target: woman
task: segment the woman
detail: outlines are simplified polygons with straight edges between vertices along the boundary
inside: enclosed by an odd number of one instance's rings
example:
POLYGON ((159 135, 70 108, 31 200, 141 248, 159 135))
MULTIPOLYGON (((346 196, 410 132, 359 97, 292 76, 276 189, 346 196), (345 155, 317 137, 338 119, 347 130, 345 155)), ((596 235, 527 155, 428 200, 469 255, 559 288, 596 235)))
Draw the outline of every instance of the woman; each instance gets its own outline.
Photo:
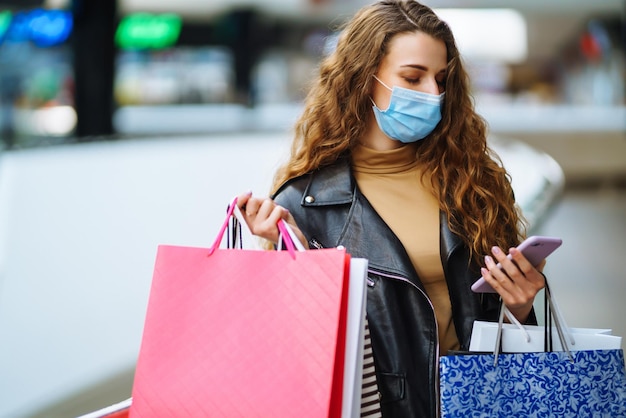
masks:
POLYGON ((238 199, 252 232, 275 243, 278 238, 276 223, 281 217, 293 226, 301 240, 311 248, 344 246, 352 256, 369 259, 367 315, 375 375, 364 380, 362 416, 415 417, 437 416, 438 358, 452 350, 468 350, 473 320, 497 320, 498 296, 474 294, 469 287, 482 274, 512 312, 521 322, 534 322, 532 306, 535 295, 544 285, 543 275, 513 248, 523 237, 522 223, 516 207, 507 173, 492 157, 486 143, 486 124, 474 111, 466 73, 450 29, 427 7, 411 0, 385 0, 360 10, 342 32, 336 50, 321 63, 319 76, 306 101, 304 112, 296 125, 296 134, 289 162, 277 173, 273 200, 245 194, 238 199))

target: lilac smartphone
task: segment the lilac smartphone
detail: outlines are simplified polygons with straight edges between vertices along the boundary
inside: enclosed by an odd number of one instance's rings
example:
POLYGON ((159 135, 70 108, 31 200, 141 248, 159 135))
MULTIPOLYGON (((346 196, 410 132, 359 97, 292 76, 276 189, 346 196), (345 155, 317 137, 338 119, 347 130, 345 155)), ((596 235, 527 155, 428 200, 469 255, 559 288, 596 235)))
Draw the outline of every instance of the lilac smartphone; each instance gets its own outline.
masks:
MULTIPOLYGON (((532 265, 536 266, 562 244, 561 238, 542 236, 530 236, 517 247, 532 265)), ((483 277, 480 277, 471 287, 472 291, 479 293, 496 293, 494 289, 485 281, 483 277)))

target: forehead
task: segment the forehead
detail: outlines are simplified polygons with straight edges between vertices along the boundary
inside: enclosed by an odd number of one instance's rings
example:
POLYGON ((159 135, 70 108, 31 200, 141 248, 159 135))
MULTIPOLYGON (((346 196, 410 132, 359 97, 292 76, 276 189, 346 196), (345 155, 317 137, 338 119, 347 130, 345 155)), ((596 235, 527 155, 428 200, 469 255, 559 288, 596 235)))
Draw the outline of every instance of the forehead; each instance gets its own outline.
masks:
POLYGON ((417 32, 406 32, 395 35, 390 41, 387 48, 387 53, 380 65, 403 66, 421 66, 438 71, 443 70, 447 68, 447 49, 444 42, 425 33, 416 31, 417 32))

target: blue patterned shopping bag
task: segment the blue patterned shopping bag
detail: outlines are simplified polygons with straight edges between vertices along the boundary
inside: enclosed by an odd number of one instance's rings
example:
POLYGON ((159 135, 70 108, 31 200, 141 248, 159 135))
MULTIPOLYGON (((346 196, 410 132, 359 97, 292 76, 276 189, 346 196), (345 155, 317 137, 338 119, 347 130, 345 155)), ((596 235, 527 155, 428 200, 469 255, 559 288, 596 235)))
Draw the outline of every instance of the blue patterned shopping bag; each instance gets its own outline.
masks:
POLYGON ((594 350, 590 351, 572 351, 571 356, 566 352, 513 353, 499 353, 497 365, 492 354, 473 354, 445 356, 440 358, 440 405, 442 418, 457 417, 538 417, 598 417, 607 418, 626 417, 626 376, 623 350, 594 350))

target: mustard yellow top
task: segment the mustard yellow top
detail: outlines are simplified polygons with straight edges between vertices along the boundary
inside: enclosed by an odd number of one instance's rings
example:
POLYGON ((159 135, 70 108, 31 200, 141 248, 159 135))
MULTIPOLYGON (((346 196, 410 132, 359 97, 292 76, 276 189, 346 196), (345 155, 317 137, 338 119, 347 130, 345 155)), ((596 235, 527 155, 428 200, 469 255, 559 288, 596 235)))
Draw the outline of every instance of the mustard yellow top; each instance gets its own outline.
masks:
POLYGON ((360 190, 399 239, 405 248, 433 305, 438 325, 440 352, 443 356, 450 350, 455 350, 460 347, 452 319, 451 304, 440 255, 440 225, 438 200, 433 192, 427 175, 422 179, 422 171, 416 159, 416 144, 409 144, 400 148, 388 151, 379 151, 360 145, 353 151, 353 171, 360 190))

